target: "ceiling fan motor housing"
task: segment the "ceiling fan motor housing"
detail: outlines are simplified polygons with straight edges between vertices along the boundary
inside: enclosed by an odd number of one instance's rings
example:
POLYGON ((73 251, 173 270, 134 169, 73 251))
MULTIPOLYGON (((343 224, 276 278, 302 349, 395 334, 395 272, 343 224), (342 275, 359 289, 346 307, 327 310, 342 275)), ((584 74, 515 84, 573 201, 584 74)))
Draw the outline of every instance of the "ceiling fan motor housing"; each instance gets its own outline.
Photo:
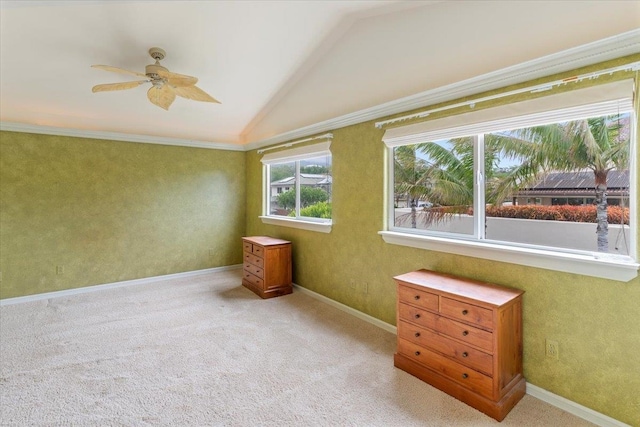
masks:
POLYGON ((151 65, 147 65, 145 69, 145 73, 149 78, 154 79, 159 79, 161 78, 161 74, 164 73, 165 75, 169 73, 168 69, 158 64, 149 64, 151 65))
POLYGON ((153 80, 161 79, 162 72, 166 74, 165 75, 169 72, 168 69, 160 65, 159 62, 161 60, 166 56, 166 52, 162 49, 157 47, 153 47, 149 49, 150 56, 157 62, 154 64, 148 65, 147 64, 145 74, 153 80))

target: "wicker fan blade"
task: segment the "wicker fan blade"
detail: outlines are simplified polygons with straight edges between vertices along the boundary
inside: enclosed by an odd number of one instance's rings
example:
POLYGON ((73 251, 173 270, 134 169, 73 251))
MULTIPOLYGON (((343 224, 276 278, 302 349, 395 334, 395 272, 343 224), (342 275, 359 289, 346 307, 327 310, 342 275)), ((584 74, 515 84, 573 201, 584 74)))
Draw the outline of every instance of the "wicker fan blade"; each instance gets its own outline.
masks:
POLYGON ((115 72, 125 74, 127 74, 140 77, 147 78, 145 74, 127 70, 116 67, 105 65, 93 65, 90 67, 101 69, 107 71, 115 72))
POLYGON ((148 82, 148 80, 144 80, 140 81, 136 81, 119 83, 103 84, 97 85, 92 88, 92 92, 111 91, 129 89, 136 87, 144 83, 148 82))
POLYGON ((196 86, 194 84, 193 86, 181 87, 176 87, 172 90, 179 96, 189 99, 197 101, 220 103, 220 102, 196 86))
POLYGON ((161 70, 157 70, 158 75, 167 80, 167 81, 171 86, 178 87, 190 86, 195 85, 199 80, 195 77, 190 76, 161 70))
POLYGON ((148 99, 154 104, 166 110, 168 110, 171 105, 175 99, 176 95, 169 85, 165 85, 159 86, 152 86, 147 93, 148 99))

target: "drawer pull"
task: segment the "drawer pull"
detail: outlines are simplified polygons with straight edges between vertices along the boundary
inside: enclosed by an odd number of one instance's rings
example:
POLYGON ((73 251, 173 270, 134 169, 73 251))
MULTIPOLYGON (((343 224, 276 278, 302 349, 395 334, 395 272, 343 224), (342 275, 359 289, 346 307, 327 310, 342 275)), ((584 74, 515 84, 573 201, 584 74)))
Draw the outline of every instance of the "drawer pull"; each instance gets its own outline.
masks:
POLYGON ((467 311, 466 309, 462 311, 462 315, 467 315, 468 313, 468 309, 467 311))
POLYGON ((414 336, 416 337, 420 337, 420 332, 415 332, 414 336))
POLYGON ((416 356, 420 356, 421 352, 420 354, 420 351, 415 351, 414 355, 416 356))
POLYGON ((467 352, 463 352, 462 355, 463 359, 464 358, 468 357, 468 353, 467 352))
POLYGON ((414 300, 419 300, 420 298, 420 296, 419 295, 415 295, 414 298, 414 300))
POLYGON ((414 317, 415 319, 419 319, 421 317, 420 314, 415 314, 414 317))
POLYGON ((463 337, 464 336, 466 336, 470 333, 466 330, 462 332, 463 337))
POLYGON ((462 377, 463 379, 467 379, 468 378, 468 374, 464 373, 463 372, 462 377))

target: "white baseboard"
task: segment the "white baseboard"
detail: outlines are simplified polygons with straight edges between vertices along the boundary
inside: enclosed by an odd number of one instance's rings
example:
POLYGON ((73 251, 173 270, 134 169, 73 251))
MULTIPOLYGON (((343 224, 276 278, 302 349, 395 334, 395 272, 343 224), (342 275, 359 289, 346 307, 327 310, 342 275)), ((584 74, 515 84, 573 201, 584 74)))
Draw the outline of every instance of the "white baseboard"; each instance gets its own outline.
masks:
POLYGON ((526 388, 526 393, 532 396, 572 414, 592 423, 599 426, 606 427, 632 427, 627 424, 621 422, 605 415, 562 397, 532 384, 527 383, 526 388))
POLYGON ((0 299, 0 307, 2 306, 67 296, 111 289, 128 286, 138 285, 151 283, 163 280, 192 277, 208 274, 214 272, 233 270, 243 268, 241 263, 236 265, 227 266, 191 271, 171 274, 130 280, 98 285, 87 286, 79 288, 37 294, 19 297, 0 299))
MULTIPOLYGON (((529 383, 526 383, 526 393, 549 404, 601 427, 632 427, 626 424, 567 399, 529 383)), ((295 289, 343 311, 392 333, 397 335, 397 328, 394 326, 322 295, 295 284, 294 285, 295 289)))
POLYGON ((314 298, 324 302, 340 310, 348 313, 356 317, 366 321, 385 330, 394 334, 397 334, 397 328, 394 326, 350 307, 317 293, 300 286, 294 283, 293 286, 298 290, 314 298))

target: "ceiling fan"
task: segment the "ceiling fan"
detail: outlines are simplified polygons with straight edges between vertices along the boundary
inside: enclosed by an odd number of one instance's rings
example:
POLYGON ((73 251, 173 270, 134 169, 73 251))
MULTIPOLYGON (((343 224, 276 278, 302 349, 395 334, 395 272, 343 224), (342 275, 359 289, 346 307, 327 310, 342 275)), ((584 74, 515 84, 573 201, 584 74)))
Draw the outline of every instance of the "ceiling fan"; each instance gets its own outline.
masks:
POLYGON ((144 80, 140 80, 127 82, 95 85, 92 89, 93 92, 111 91, 129 89, 134 88, 144 83, 150 82, 152 86, 147 93, 148 99, 154 104, 166 110, 167 111, 177 96, 197 101, 220 103, 220 102, 196 86, 198 78, 171 72, 166 68, 161 65, 159 61, 163 59, 166 55, 164 50, 153 46, 149 51, 150 56, 155 60, 155 64, 146 65, 145 74, 106 65, 92 65, 93 68, 136 76, 144 78, 144 80))

